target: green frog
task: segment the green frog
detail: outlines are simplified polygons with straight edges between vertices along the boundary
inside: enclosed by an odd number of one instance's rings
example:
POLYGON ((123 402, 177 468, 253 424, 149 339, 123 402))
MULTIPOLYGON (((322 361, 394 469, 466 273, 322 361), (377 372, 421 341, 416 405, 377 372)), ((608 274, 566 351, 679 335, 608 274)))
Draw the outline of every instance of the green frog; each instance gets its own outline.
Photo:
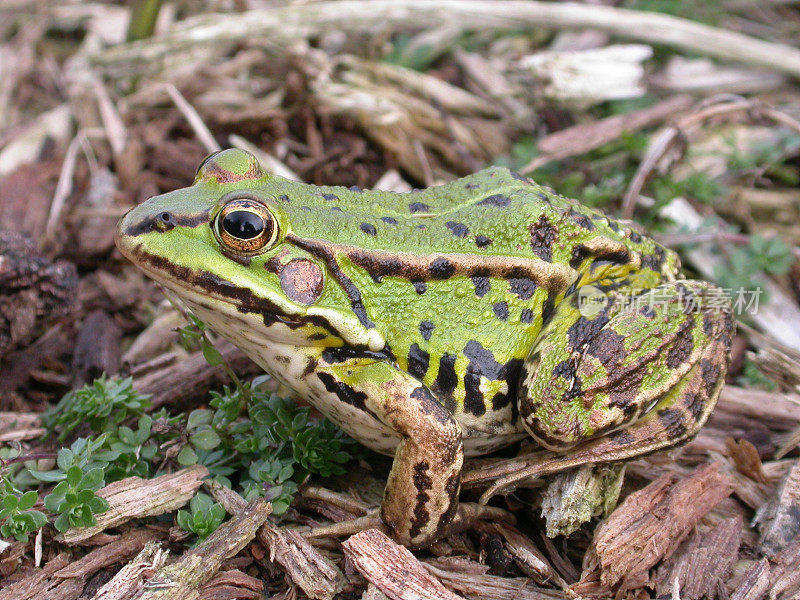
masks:
POLYGON ((705 423, 719 395, 728 365, 733 323, 730 304, 719 288, 705 282, 683 279, 677 255, 639 232, 629 222, 611 219, 498 166, 430 189, 399 193, 297 183, 266 173, 251 153, 229 148, 204 160, 192 186, 154 197, 129 212, 119 223, 116 239, 120 251, 152 278, 175 293, 200 319, 365 446, 394 457, 379 515, 395 540, 411 548, 424 547, 444 535, 458 516, 463 457, 486 454, 529 436, 552 454, 540 470, 544 474, 580 465, 628 459, 685 442, 705 423))

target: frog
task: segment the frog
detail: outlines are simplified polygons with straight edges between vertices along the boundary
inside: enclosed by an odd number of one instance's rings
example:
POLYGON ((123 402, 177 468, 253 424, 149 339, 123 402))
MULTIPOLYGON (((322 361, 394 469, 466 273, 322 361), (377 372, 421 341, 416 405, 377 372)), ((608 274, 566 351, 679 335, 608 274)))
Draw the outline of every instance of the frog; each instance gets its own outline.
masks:
POLYGON ((685 443, 697 433, 712 412, 725 380, 734 326, 730 303, 722 290, 711 283, 684 278, 678 255, 641 232, 632 222, 612 218, 499 166, 436 186, 404 193, 299 183, 266 172, 252 154, 232 147, 204 159, 191 186, 150 198, 127 213, 118 223, 115 239, 121 253, 182 301, 209 328, 238 347, 269 374, 363 445, 393 458, 380 508, 381 522, 394 540, 410 548, 424 548, 446 535, 471 503, 458 502, 465 457, 483 456, 525 439, 549 455, 539 473, 548 474, 579 466, 624 461, 685 443))

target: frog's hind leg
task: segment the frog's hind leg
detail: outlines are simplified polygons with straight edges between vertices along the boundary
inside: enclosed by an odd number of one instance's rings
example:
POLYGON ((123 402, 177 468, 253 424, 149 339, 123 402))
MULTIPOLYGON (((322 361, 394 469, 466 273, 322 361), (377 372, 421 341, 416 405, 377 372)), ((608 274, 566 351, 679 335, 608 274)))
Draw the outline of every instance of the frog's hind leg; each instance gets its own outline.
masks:
POLYGON ((720 289, 705 282, 682 280, 663 284, 634 297, 619 290, 606 295, 598 288, 580 290, 561 305, 546 326, 523 367, 518 404, 523 425, 542 446, 559 454, 542 460, 511 476, 513 480, 563 470, 577 465, 626 459, 680 444, 694 436, 707 419, 719 396, 728 364, 733 324, 729 301, 720 289))
POLYGON ((355 357, 332 363, 321 360, 317 366, 317 373, 327 389, 335 391, 349 403, 360 408, 398 433, 401 437, 384 493, 380 516, 395 540, 409 547, 425 547, 446 533, 459 512, 458 498, 463 460, 463 441, 460 427, 452 416, 420 381, 391 364, 368 358, 355 357))

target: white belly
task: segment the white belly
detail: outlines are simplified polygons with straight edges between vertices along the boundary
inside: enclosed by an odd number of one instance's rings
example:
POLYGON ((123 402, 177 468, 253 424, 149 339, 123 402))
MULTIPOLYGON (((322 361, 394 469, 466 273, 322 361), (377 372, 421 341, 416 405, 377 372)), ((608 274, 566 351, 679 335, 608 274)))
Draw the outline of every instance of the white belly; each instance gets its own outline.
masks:
MULTIPOLYGON (((336 394, 328 391, 313 371, 309 369, 309 363, 319 358, 323 348, 290 344, 288 340, 297 339, 297 331, 280 322, 273 323, 268 328, 269 339, 264 338, 265 324, 262 316, 255 313, 243 313, 227 314, 198 296, 192 299, 183 298, 194 313, 212 329, 238 347, 267 372, 308 402, 355 440, 374 451, 392 456, 401 437, 393 430, 362 409, 342 401, 336 394)), ((479 456, 506 446, 525 437, 526 433, 513 430, 501 433, 480 430, 471 415, 458 414, 454 416, 461 425, 464 436, 464 451, 467 456, 479 456)))

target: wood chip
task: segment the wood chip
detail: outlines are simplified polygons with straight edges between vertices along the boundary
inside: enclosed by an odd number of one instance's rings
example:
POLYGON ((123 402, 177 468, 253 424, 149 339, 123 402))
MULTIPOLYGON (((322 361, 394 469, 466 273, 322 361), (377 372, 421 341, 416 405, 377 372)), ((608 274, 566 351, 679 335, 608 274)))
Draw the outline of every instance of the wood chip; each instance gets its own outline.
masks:
MULTIPOLYGON (((179 363, 151 372, 134 382, 135 389, 141 393, 151 395, 152 409, 156 411, 159 407, 169 404, 172 408, 200 396, 205 397, 209 389, 216 389, 231 383, 222 367, 209 365, 199 351, 179 363)), ((222 341, 215 345, 228 365, 241 377, 259 374, 263 371, 237 348, 228 342, 222 341)))
POLYGON ((498 522, 485 525, 486 528, 494 531, 502 537, 505 543, 505 547, 523 573, 541 584, 554 580, 560 582, 561 578, 549 563, 547 559, 528 537, 509 524, 498 522))
POLYGON ((208 471, 203 465, 196 465, 180 471, 147 480, 137 477, 131 477, 112 483, 98 491, 97 495, 106 499, 110 506, 107 512, 97 515, 97 524, 89 527, 71 529, 56 538, 68 544, 79 543, 108 528, 118 526, 132 519, 160 515, 180 508, 190 500, 202 483, 202 478, 208 475, 208 471))
MULTIPOLYGON (((277 563, 292 580, 310 598, 317 600, 330 600, 343 590, 347 582, 344 576, 334 563, 325 557, 302 536, 296 532, 275 526, 267 520, 257 532, 258 539, 269 551, 269 561, 277 563)), ((233 491, 212 481, 206 484, 216 500, 221 503, 229 514, 238 514, 246 505, 246 501, 233 491)))
POLYGON ((548 480, 541 501, 541 513, 546 522, 546 535, 551 538, 561 535, 568 536, 575 532, 580 526, 594 517, 608 515, 616 505, 622 488, 625 471, 625 463, 617 464, 585 465, 556 474, 548 480))
POLYGON ((742 518, 734 517, 723 521, 708 533, 702 534, 697 532, 679 548, 677 552, 659 568, 655 579, 657 595, 668 595, 677 587, 680 591, 680 599, 685 600, 698 600, 704 596, 713 597, 716 590, 722 587, 737 558, 742 529, 742 518))
POLYGON ((731 480, 721 473, 716 462, 697 469, 689 478, 679 480, 668 474, 661 477, 644 488, 630 495, 597 529, 584 561, 583 583, 599 570, 601 583, 607 588, 616 588, 620 591, 641 587, 649 579, 647 571, 660 560, 671 555, 700 519, 733 492, 731 480))
POLYGON ((248 505, 244 510, 222 525, 197 547, 183 555, 173 563, 162 568, 145 584, 145 590, 138 600, 199 600, 206 597, 198 590, 216 574, 225 560, 237 554, 253 539, 257 530, 267 519, 271 511, 271 505, 259 497, 248 505))
POLYGON ((74 379, 74 389, 90 382, 104 373, 109 376, 117 375, 120 368, 120 348, 121 330, 112 317, 101 309, 90 313, 86 316, 80 329, 76 340, 72 363, 74 379))
POLYGON ((63 260, 54 262, 44 255, 32 239, 13 230, 0 230, 0 354, 4 359, 9 352, 17 348, 26 348, 35 337, 40 335, 45 325, 54 318, 66 315, 75 309, 75 291, 78 281, 76 269, 73 264, 63 260))
POLYGON ((41 427, 40 418, 40 414, 36 413, 6 412, 0 412, 0 442, 19 441, 39 437, 44 434, 46 430, 41 427))
POLYGON ((800 537, 797 537, 770 560, 771 565, 769 586, 770 600, 777 598, 783 600, 796 599, 800 590, 800 548, 800 537))
POLYGON ((366 589, 361 596, 361 600, 388 600, 388 597, 378 588, 372 584, 369 584, 366 589))
POLYGON ((586 153, 619 138, 624 133, 632 133, 659 123, 680 112, 688 109, 692 103, 692 97, 678 94, 647 108, 629 113, 614 116, 584 124, 580 124, 551 134, 541 139, 537 145, 541 154, 520 170, 525 174, 550 162, 586 153))
POLYGON ((153 542, 165 538, 165 533, 155 529, 139 528, 127 532, 118 538, 93 550, 81 558, 56 572, 53 576, 61 578, 88 577, 103 568, 129 559, 142 550, 148 542, 153 542))
POLYGON ((730 596, 730 600, 758 600, 768 591, 770 584, 770 568, 769 563, 765 558, 753 564, 746 572, 745 572, 736 588, 730 596))
POLYGON ((427 600, 433 598, 444 600, 464 600, 461 596, 456 595, 445 587, 425 569, 409 550, 395 543, 386 535, 375 529, 370 529, 352 536, 342 544, 346 555, 354 564, 357 570, 371 583, 377 587, 392 600, 427 600))
POLYGON ((167 558, 168 552, 161 550, 160 545, 152 542, 145 545, 141 552, 129 563, 122 568, 115 576, 98 590, 92 600, 128 600, 132 598, 142 589, 145 579, 163 566, 167 558))
POLYGON ((53 590, 62 580, 53 580, 52 575, 69 564, 70 560, 68 555, 64 553, 57 556, 51 560, 42 569, 37 569, 29 576, 0 590, 0 600, 30 600, 36 598, 50 598, 49 594, 53 592, 53 590))
POLYGON ((497 600, 563 600, 565 597, 563 592, 555 590, 541 588, 531 583, 530 579, 526 577, 503 577, 487 574, 465 573, 460 570, 445 569, 441 563, 434 564, 424 563, 425 568, 450 587, 460 592, 466 597, 497 600))
POLYGON ((262 590, 265 584, 260 580, 235 569, 219 573, 200 589, 201 600, 233 600, 246 599, 259 600, 263 598, 262 590))
POLYGON ((800 461, 795 461, 791 468, 781 482, 774 496, 756 512, 756 520, 760 528, 759 549, 764 556, 771 557, 783 549, 800 531, 800 461))

